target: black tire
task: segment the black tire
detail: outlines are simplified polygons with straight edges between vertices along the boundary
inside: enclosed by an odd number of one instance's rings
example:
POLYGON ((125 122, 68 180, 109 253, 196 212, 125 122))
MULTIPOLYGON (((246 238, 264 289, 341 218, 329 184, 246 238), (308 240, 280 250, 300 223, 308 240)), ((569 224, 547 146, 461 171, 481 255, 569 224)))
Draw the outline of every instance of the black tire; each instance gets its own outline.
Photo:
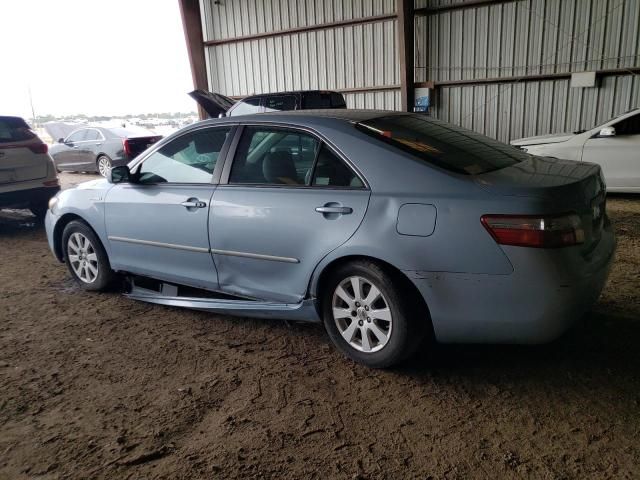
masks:
POLYGON ((69 271, 76 282, 84 289, 90 291, 103 291, 108 289, 113 285, 116 278, 116 274, 111 268, 107 254, 102 244, 97 236, 91 228, 85 223, 79 220, 74 220, 65 226, 62 236, 62 248, 66 264, 69 271), (89 241, 91 248, 83 249, 84 253, 81 252, 80 256, 95 254, 95 265, 92 256, 84 261, 97 269, 97 274, 92 279, 93 272, 88 270, 89 265, 84 273, 90 276, 86 279, 81 278, 76 271, 80 262, 73 262, 70 255, 73 254, 73 247, 69 246, 70 239, 74 234, 78 234, 82 237, 74 237, 73 241, 76 245, 80 245, 76 240, 83 237, 89 241))
POLYGON ((103 162, 108 165, 109 170, 112 166, 112 162, 110 158, 106 155, 102 154, 97 157, 96 162, 96 172, 105 177, 106 177, 106 173, 101 172, 101 163, 103 162))
MULTIPOLYGON (((341 266, 331 273, 323 287, 322 300, 323 321, 326 329, 334 345, 348 357, 359 363, 372 368, 386 368, 399 364, 414 354, 428 331, 429 320, 428 313, 423 311, 412 296, 406 293, 408 280, 399 278, 376 263, 369 261, 354 261, 341 266), (342 323, 345 333, 351 326, 350 320, 363 326, 353 327, 359 330, 351 340, 356 344, 360 335, 360 348, 365 348, 361 333, 371 328, 371 323, 375 323, 384 330, 385 321, 380 322, 367 316, 371 313, 379 310, 380 305, 373 302, 366 313, 359 306, 355 317, 352 310, 349 314, 352 318, 340 317, 336 320, 333 313, 334 301, 340 302, 339 298, 333 299, 338 285, 348 289, 348 278, 360 277, 364 286, 368 282, 382 293, 381 299, 390 311, 392 322, 388 322, 389 328, 386 343, 378 342, 377 351, 361 351, 346 340, 340 332, 338 322, 342 323), (366 316, 361 318, 360 313, 366 316)), ((368 336, 367 347, 370 343, 369 338, 376 342, 379 338, 372 333, 364 333, 368 336)))
POLYGON ((45 217, 48 209, 48 202, 46 203, 30 204, 29 209, 32 213, 38 220, 38 221, 42 221, 45 217))

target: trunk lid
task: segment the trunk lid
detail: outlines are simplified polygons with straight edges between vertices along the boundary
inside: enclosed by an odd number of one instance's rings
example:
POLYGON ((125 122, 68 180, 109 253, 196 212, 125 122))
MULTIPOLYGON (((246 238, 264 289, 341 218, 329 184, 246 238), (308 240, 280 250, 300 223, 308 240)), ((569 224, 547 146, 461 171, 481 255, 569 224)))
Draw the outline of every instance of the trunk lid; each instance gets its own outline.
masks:
POLYGON ((221 115, 223 115, 236 103, 233 99, 217 93, 213 93, 202 89, 198 89, 188 93, 205 111, 211 118, 217 118, 221 115))
POLYGON ((580 216, 585 235, 583 251, 587 252, 594 248, 600 238, 605 219, 606 199, 606 186, 603 180, 600 166, 595 164, 532 156, 527 160, 502 169, 475 176, 474 180, 479 186, 493 194, 518 197, 535 197, 550 205, 553 211, 537 212, 562 214, 567 213, 575 213, 580 216))

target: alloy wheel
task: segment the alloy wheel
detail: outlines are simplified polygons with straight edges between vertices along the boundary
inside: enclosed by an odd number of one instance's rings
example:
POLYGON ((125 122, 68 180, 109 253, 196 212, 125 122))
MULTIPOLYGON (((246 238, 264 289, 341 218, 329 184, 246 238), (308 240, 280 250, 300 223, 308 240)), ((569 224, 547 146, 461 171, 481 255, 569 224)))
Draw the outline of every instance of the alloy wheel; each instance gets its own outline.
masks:
POLYGON ((334 292, 332 300, 332 310, 334 320, 339 332, 347 343, 356 350, 367 353, 372 353, 380 350, 388 343, 392 330, 392 313, 387 300, 378 287, 366 278, 359 276, 350 276, 339 283, 334 292))
POLYGON ((104 177, 106 177, 111 168, 111 164, 110 160, 106 157, 100 157, 98 161, 98 169, 100 174, 104 177))
POLYGON ((67 253, 71 267, 78 278, 83 282, 89 284, 93 283, 97 278, 99 270, 97 254, 89 239, 81 233, 75 231, 69 238, 67 244, 67 253))

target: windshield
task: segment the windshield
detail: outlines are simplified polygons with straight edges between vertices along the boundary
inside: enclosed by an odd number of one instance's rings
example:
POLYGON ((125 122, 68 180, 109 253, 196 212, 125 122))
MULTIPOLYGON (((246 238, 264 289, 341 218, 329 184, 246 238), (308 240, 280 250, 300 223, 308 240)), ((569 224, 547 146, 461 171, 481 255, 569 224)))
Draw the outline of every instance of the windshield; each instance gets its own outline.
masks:
POLYGON ((528 159, 530 156, 513 147, 475 132, 444 122, 427 117, 422 114, 408 114, 381 117, 357 123, 356 127, 375 138, 429 163, 453 172, 471 175, 476 175, 507 167, 528 159))

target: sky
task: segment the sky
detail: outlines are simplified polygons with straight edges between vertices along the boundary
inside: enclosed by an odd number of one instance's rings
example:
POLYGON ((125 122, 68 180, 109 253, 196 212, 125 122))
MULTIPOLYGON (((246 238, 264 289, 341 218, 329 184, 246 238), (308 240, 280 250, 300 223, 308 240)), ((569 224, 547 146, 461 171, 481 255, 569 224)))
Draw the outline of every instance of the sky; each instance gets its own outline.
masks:
POLYGON ((193 87, 179 8, 177 0, 0 0, 0 52, 0 115, 32 116, 28 93, 30 88, 36 115, 50 114, 57 115, 85 114, 90 115, 117 115, 164 112, 188 112, 196 110, 196 104, 187 94, 193 87))

